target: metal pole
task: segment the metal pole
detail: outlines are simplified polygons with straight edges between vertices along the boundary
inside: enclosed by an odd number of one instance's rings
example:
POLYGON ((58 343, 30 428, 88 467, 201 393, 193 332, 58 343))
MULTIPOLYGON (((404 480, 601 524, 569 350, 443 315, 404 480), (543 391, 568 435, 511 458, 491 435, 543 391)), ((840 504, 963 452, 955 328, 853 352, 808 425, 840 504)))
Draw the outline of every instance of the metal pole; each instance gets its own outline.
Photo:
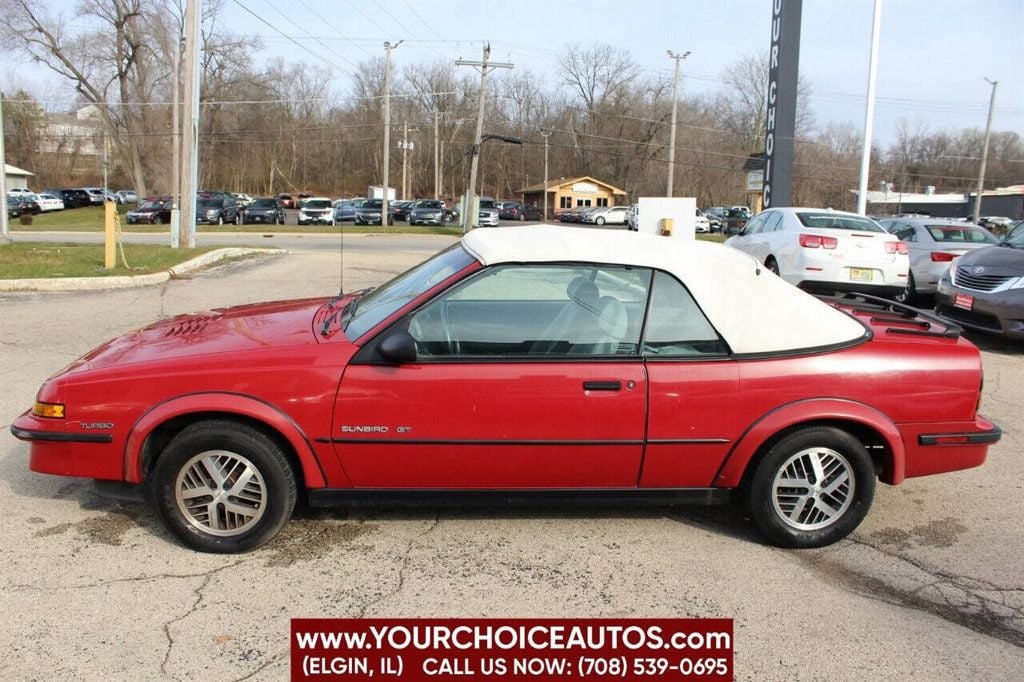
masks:
POLYGON ((9 231, 7 209, 6 166, 5 145, 3 131, 3 107, 2 103, 3 95, 2 90, 0 90, 0 168, 2 168, 2 172, 0 172, 0 240, 5 241, 9 240, 9 231))
POLYGON ((882 0, 874 0, 874 7, 872 29, 872 37, 869 61, 869 71, 862 154, 857 204, 857 214, 866 214, 868 178, 869 174, 876 83, 882 0))
POLYGON ((973 222, 977 225, 980 215, 984 182, 994 110, 994 105, 998 83, 998 81, 991 81, 986 78, 985 81, 991 84, 991 93, 987 121, 980 166, 976 197, 974 205, 973 218, 973 222))
POLYGON ((399 46, 403 41, 401 40, 393 45, 388 41, 383 42, 386 54, 384 82, 383 121, 384 127, 383 162, 382 174, 383 178, 382 204, 381 223, 382 227, 387 227, 389 215, 389 176, 390 154, 390 87, 391 65, 391 51, 399 46))
POLYGON ((678 84, 680 73, 680 63, 687 58, 690 53, 677 54, 668 49, 667 53, 675 62, 672 95, 672 104, 668 161, 667 185, 666 196, 673 197, 674 177, 674 165, 678 98, 678 84))
POLYGON ((185 40, 185 66, 186 76, 184 92, 184 100, 192 115, 183 122, 183 150, 182 189, 180 203, 181 229, 181 247, 194 248, 196 243, 196 197, 198 190, 198 146, 200 83, 200 31, 201 15, 200 0, 188 0, 186 5, 185 40))
POLYGON ((436 107, 433 112, 434 136, 434 199, 439 201, 441 193, 439 169, 439 121, 436 107))
POLYGON ((552 132, 549 130, 541 130, 541 134, 544 139, 544 168, 543 195, 543 215, 544 221, 548 221, 548 184, 549 180, 548 175, 548 158, 549 138, 552 132))
MULTIPOLYGON (((180 72, 181 38, 180 34, 175 42, 172 57, 172 179, 171 197, 172 209, 170 231, 171 229, 171 247, 177 249, 180 245, 180 215, 181 178, 182 174, 181 163, 181 128, 179 108, 180 104, 180 72)), ((138 197, 140 201, 144 198, 138 197)))
POLYGON ((402 159, 402 200, 404 201, 408 199, 407 187, 407 167, 408 145, 408 123, 406 120, 403 124, 402 159))

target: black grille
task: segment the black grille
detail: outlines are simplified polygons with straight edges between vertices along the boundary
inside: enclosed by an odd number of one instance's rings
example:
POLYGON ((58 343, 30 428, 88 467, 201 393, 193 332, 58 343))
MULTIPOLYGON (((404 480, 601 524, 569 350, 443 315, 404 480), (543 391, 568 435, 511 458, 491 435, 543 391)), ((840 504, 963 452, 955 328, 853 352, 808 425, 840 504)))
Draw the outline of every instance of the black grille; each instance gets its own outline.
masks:
POLYGON ((974 311, 970 311, 946 305, 938 305, 935 311, 943 317, 974 327, 981 328, 998 332, 1002 331, 1001 325, 996 317, 986 314, 974 311))
POLYGON ((965 288, 980 291, 992 291, 1012 278, 1013 276, 972 274, 967 267, 957 269, 953 278, 955 285, 965 288))

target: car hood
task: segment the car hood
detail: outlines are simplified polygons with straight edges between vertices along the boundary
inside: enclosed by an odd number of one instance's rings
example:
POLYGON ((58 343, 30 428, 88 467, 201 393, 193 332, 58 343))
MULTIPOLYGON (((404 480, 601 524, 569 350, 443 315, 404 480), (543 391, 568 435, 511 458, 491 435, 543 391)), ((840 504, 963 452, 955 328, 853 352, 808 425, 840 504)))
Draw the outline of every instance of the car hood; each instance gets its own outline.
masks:
POLYGON ((991 246, 969 251, 957 259, 958 268, 977 267, 986 267, 986 274, 997 275, 1021 275, 1024 271, 1024 250, 999 246, 991 246))
POLYGON ((156 208, 151 207, 147 208, 143 208, 135 209, 128 212, 134 214, 141 214, 156 213, 162 210, 162 208, 156 208))
POLYGON ((312 323, 313 316, 324 304, 323 298, 246 305, 172 317, 108 341, 81 358, 67 368, 67 372, 152 361, 179 360, 186 357, 243 351, 250 352, 273 347, 316 344, 312 323))

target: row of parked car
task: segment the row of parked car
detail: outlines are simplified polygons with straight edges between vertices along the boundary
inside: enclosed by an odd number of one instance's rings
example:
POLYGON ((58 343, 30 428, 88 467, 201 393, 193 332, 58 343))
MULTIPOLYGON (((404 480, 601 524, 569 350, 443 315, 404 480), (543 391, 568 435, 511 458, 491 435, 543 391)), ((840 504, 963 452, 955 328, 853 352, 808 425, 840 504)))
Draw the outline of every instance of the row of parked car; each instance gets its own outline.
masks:
POLYGON ((974 329, 1024 340, 1024 220, 1008 225, 1006 237, 1000 239, 982 226, 954 219, 923 217, 890 217, 877 220, 857 214, 818 208, 774 208, 761 212, 725 242, 727 246, 747 253, 783 279, 808 291, 855 292, 888 297, 902 303, 924 303, 934 295, 936 312, 944 318, 974 329))

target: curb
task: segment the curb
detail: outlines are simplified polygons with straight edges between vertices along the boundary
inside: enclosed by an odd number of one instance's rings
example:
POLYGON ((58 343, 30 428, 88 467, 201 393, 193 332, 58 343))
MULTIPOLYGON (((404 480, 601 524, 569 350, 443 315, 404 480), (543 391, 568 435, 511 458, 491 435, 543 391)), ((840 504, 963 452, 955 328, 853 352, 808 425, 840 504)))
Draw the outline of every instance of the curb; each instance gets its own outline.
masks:
POLYGON ((159 284, 226 259, 249 255, 264 255, 287 254, 286 250, 233 247, 213 250, 160 272, 133 276, 46 278, 0 280, 0 291, 68 291, 101 290, 133 288, 159 284))

